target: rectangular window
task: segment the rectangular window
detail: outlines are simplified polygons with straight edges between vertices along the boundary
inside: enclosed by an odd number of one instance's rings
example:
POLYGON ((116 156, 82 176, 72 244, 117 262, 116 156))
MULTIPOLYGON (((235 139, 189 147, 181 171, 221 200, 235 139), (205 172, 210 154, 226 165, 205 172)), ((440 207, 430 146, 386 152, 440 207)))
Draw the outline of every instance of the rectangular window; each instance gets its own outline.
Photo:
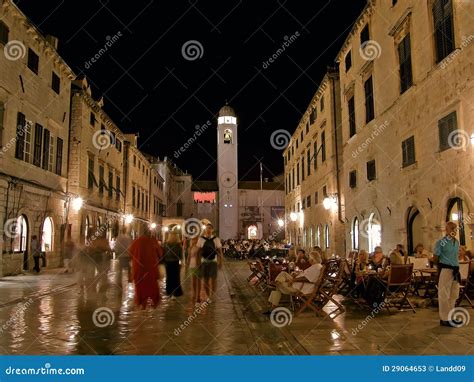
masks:
POLYGON ((0 20, 0 44, 5 45, 8 43, 9 32, 9 28, 2 22, 0 20))
POLYGON ((364 28, 362 30, 360 34, 360 43, 361 45, 370 40, 369 26, 367 23, 364 28))
POLYGON ((89 156, 88 163, 88 189, 91 190, 93 189, 95 181, 94 172, 94 159, 90 157, 89 156))
POLYGON ((2 102, 0 102, 0 147, 3 147, 3 140, 4 122, 4 103, 2 102))
POLYGON ((372 161, 367 162, 366 167, 367 165, 367 179, 368 181, 372 181, 376 179, 376 167, 375 160, 370 160, 372 161))
POLYGON ((28 48, 27 66, 28 66, 29 69, 36 74, 38 74, 39 64, 39 56, 30 48, 28 48))
POLYGON ((302 181, 306 180, 305 179, 305 155, 303 151, 301 162, 301 167, 302 181))
POLYGON ((116 200, 120 201, 121 187, 121 180, 120 176, 116 176, 116 200))
POLYGON ((36 123, 35 125, 34 142, 33 164, 38 167, 41 167, 42 144, 43 134, 43 128, 40 124, 36 123))
POLYGON ((412 136, 402 142, 402 166, 405 167, 415 163, 415 153, 414 136, 412 136))
POLYGON ((442 151, 455 147, 459 147, 460 146, 455 144, 457 143, 461 144, 462 139, 457 139, 457 133, 458 135, 457 126, 457 119, 456 112, 453 112, 438 121, 439 139, 439 150, 442 151))
POLYGON ((345 70, 346 72, 350 69, 352 65, 352 61, 351 50, 349 50, 345 57, 345 70))
POLYGON ((122 141, 118 139, 116 139, 115 144, 116 149, 120 152, 122 152, 122 141))
POLYGON ((317 145, 317 140, 315 140, 315 142, 313 144, 313 152, 314 150, 313 159, 313 167, 315 171, 317 168, 317 154, 318 150, 317 145))
POLYGON ((58 75, 55 74, 57 73, 52 72, 52 81, 51 86, 54 92, 56 92, 58 95, 60 92, 60 79, 58 75))
POLYGON ((432 10, 434 27, 435 31, 434 34, 436 54, 436 62, 438 63, 450 54, 454 49, 454 38, 453 17, 452 0, 434 0, 432 10))
POLYGON ((24 156, 25 137, 25 133, 26 119, 24 114, 20 112, 18 112, 17 116, 16 137, 15 158, 22 160, 23 160, 24 156))
POLYGON ((355 107, 354 96, 352 96, 348 101, 348 105, 349 125, 349 137, 355 136, 356 132, 356 124, 355 111, 355 107))
POLYGON ((96 119, 95 114, 91 112, 90 115, 90 125, 94 127, 95 125, 96 119))
POLYGON ((316 107, 312 109, 310 116, 310 124, 314 124, 317 118, 317 111, 316 107))
POLYGON ((303 198, 301 203, 302 209, 303 211, 306 207, 306 200, 307 199, 303 198))
POLYGON ((104 176, 104 166, 100 165, 99 168, 99 194, 103 194, 104 192, 105 181, 104 176))
POLYGON ((349 172, 349 187, 352 188, 356 188, 357 184, 357 174, 356 170, 353 170, 349 172))
POLYGON ((136 167, 136 157, 137 156, 133 155, 133 166, 136 167))
POLYGON ((374 119, 374 102, 373 85, 372 76, 371 76, 364 82, 365 98, 366 122, 367 123, 374 119))
POLYGON ((31 121, 26 121, 25 130, 25 136, 24 157, 24 161, 29 163, 32 161, 31 154, 31 150, 32 130, 32 125, 31 121))
POLYGON ((303 131, 302 129, 300 134, 301 140, 301 142, 303 142, 304 136, 303 131))
POLYGON ((110 168, 108 174, 108 197, 111 198, 113 197, 113 172, 110 168))
POLYGON ((319 203, 318 192, 315 192, 314 200, 314 204, 317 205, 319 203))
POLYGON ((323 186, 322 192, 323 196, 323 198, 326 198, 328 195, 327 190, 327 186, 323 186))
POLYGON ((310 129, 309 122, 307 122, 306 125, 306 134, 308 134, 310 129))
POLYGON ((53 172, 54 153, 54 139, 52 135, 50 135, 49 146, 49 158, 48 167, 48 171, 53 172))
POLYGON ((56 158, 56 164, 55 173, 58 175, 62 175, 62 169, 63 149, 63 141, 62 139, 58 137, 57 139, 56 158))
POLYGON ((408 33, 399 44, 398 47, 399 62, 400 82, 400 92, 402 93, 412 86, 412 74, 411 57, 410 40, 410 36, 408 33))
POLYGON ((296 185, 298 186, 300 183, 300 166, 298 162, 297 165, 297 172, 296 179, 297 181, 296 185))
POLYGON ((321 161, 324 162, 325 162, 326 158, 326 145, 325 136, 325 132, 324 130, 321 134, 321 161))
POLYGON ((42 167, 45 171, 49 169, 50 147, 50 132, 48 129, 44 129, 43 132, 43 144, 42 163, 42 167))
POLYGON ((324 96, 321 96, 320 103, 320 111, 322 112, 324 109, 324 104, 325 106, 324 101, 324 96))
POLYGON ((311 152, 310 147, 308 147, 307 156, 307 175, 310 176, 311 174, 311 152))
POLYGON ((308 209, 309 208, 311 207, 311 195, 308 195, 306 199, 306 203, 308 209))
POLYGON ((293 166, 292 173, 292 189, 296 188, 295 187, 295 169, 293 166))
POLYGON ((132 207, 135 207, 136 201, 136 191, 135 186, 132 186, 132 207))

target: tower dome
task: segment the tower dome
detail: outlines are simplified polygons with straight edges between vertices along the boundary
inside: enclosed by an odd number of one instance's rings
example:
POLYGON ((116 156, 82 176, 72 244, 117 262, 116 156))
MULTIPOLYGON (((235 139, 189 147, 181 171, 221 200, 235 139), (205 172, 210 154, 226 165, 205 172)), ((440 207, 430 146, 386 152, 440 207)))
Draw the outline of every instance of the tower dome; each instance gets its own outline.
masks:
POLYGON ((224 105, 219 111, 219 117, 226 117, 224 116, 231 117, 236 117, 236 115, 234 109, 228 105, 224 105))

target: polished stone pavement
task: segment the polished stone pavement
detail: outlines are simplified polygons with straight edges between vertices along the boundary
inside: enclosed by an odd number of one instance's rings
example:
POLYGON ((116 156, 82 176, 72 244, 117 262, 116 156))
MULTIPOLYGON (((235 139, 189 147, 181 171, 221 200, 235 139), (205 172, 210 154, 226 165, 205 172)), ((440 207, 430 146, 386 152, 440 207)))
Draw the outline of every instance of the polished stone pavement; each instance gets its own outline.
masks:
POLYGON ((137 310, 133 305, 133 289, 126 281, 127 276, 115 260, 109 266, 67 275, 56 269, 39 274, 0 278, 0 354, 7 354, 277 354, 332 354, 336 355, 369 354, 472 354, 474 350, 473 324, 456 329, 440 327, 436 307, 418 308, 415 314, 410 311, 389 313, 382 311, 369 320, 370 310, 351 301, 344 300, 347 311, 334 319, 325 314, 317 316, 309 311, 293 318, 290 325, 277 327, 262 313, 267 307, 266 302, 267 294, 248 284, 246 280, 249 273, 246 263, 227 261, 218 278, 218 291, 212 302, 198 309, 189 302, 189 278, 183 272, 185 295, 173 301, 165 297, 157 310, 137 310))

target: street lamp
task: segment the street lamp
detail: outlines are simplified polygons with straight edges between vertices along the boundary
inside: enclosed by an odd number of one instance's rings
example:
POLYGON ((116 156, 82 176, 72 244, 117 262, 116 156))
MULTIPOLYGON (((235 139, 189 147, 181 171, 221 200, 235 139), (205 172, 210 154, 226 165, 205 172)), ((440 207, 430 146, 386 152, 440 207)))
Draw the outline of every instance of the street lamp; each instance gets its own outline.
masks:
POLYGON ((297 213, 293 212, 291 212, 290 215, 290 219, 293 223, 294 222, 296 221, 298 217, 297 213))
POLYGON ((132 214, 129 214, 125 215, 125 223, 128 224, 132 223, 134 219, 134 216, 132 214))
POLYGON ((169 229, 166 225, 164 228, 163 226, 163 231, 166 232, 168 232, 169 229))
POLYGON ((157 225, 157 224, 153 222, 153 223, 150 224, 150 228, 153 230, 156 229, 157 225))
POLYGON ((327 210, 334 208, 337 206, 337 196, 335 195, 331 195, 326 197, 323 199, 323 207, 327 210))
POLYGON ((77 212, 82 208, 83 204, 83 199, 80 197, 76 197, 71 201, 71 205, 74 211, 77 212))
POLYGON ((283 227, 284 226, 284 222, 283 219, 279 219, 278 218, 277 223, 279 227, 283 227))

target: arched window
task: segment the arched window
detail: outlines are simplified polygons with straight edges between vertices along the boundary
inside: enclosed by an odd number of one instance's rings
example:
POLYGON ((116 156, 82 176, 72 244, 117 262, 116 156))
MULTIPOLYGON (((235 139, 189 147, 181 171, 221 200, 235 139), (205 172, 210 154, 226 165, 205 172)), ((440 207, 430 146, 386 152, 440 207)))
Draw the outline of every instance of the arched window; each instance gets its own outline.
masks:
POLYGON ((369 218, 368 230, 369 252, 373 252, 376 246, 380 246, 381 244, 381 224, 377 218, 376 219, 375 213, 372 213, 369 218))
POLYGON ((91 225, 89 216, 86 216, 85 225, 84 235, 85 243, 87 244, 90 234, 91 229, 91 225))
POLYGON ((325 248, 328 249, 329 249, 330 245, 329 228, 328 224, 326 224, 325 227, 325 248))
POLYGON ((22 252, 26 251, 27 247, 28 230, 28 226, 26 218, 24 215, 20 215, 17 219, 15 227, 15 235, 13 243, 13 252, 22 252))
POLYGON ((316 233, 316 245, 320 247, 321 247, 321 230, 319 225, 318 225, 316 233))
POLYGON ((309 237, 309 245, 312 249, 313 245, 314 230, 313 226, 310 226, 309 237))
POLYGON ((53 222, 51 217, 47 217, 44 221, 43 224, 42 231, 41 250, 44 252, 49 252, 53 250, 53 222))
POLYGON ((357 217, 356 216, 353 220, 351 236, 352 245, 352 249, 354 249, 358 250, 359 248, 359 221, 357 217))
POLYGON ((224 132, 224 143, 227 144, 232 144, 232 130, 230 129, 226 129, 224 132))

